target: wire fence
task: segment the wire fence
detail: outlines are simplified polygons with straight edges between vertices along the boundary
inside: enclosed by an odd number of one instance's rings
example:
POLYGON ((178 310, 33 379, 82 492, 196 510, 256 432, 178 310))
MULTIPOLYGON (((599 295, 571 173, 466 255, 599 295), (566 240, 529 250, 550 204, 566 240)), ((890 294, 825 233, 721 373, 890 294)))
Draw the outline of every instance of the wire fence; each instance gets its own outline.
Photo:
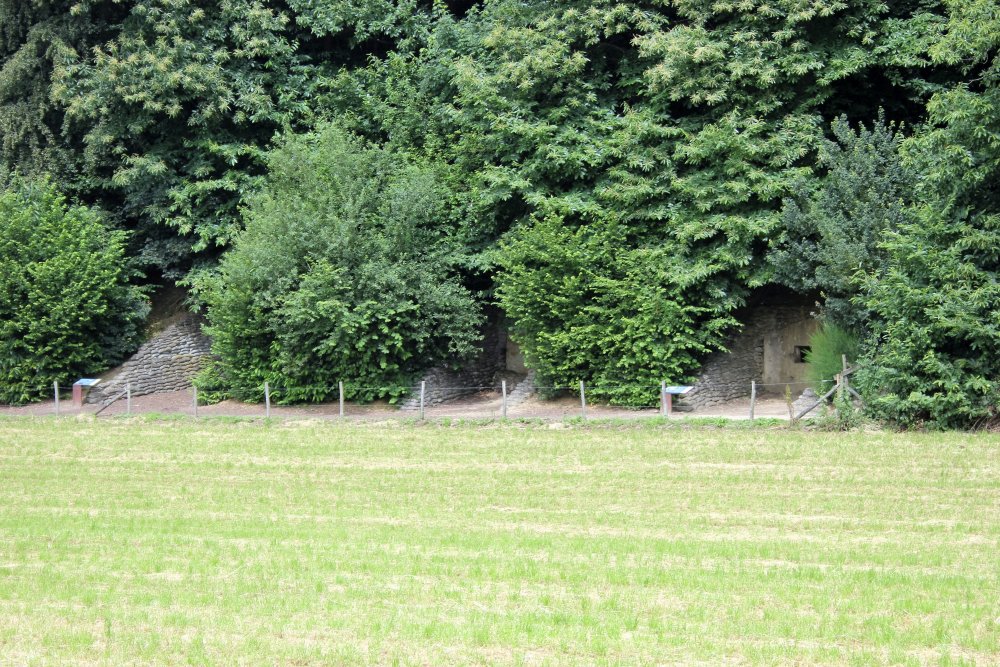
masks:
POLYGON ((500 381, 490 384, 448 385, 424 381, 416 385, 387 387, 352 385, 341 382, 324 386, 282 386, 263 383, 258 392, 260 400, 214 400, 213 395, 192 386, 171 391, 148 392, 145 387, 126 382, 100 388, 100 400, 93 400, 93 387, 52 384, 49 400, 22 405, 0 406, 0 414, 124 416, 147 414, 187 415, 196 418, 213 416, 279 418, 357 419, 463 419, 476 420, 521 419, 563 420, 568 418, 589 419, 611 418, 616 419, 669 418, 680 416, 799 419, 830 398, 843 383, 856 396, 846 383, 847 374, 821 383, 803 381, 699 383, 689 388, 633 382, 563 385, 500 381), (802 392, 806 387, 829 391, 811 407, 802 392), (370 401, 351 400, 359 396, 391 397, 370 401), (318 401, 303 402, 304 396, 321 397, 318 401))

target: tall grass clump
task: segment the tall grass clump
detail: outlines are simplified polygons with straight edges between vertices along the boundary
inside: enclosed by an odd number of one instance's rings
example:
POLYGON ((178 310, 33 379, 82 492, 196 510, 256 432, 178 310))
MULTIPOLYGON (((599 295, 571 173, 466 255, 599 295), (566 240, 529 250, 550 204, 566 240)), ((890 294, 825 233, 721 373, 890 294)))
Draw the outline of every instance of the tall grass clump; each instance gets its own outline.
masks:
POLYGON ((824 394, 830 387, 829 382, 834 376, 842 371, 842 356, 846 355, 849 360, 856 360, 859 350, 859 342, 857 336, 845 328, 825 322, 809 339, 809 351, 806 356, 805 360, 807 364, 806 377, 818 394, 824 394))

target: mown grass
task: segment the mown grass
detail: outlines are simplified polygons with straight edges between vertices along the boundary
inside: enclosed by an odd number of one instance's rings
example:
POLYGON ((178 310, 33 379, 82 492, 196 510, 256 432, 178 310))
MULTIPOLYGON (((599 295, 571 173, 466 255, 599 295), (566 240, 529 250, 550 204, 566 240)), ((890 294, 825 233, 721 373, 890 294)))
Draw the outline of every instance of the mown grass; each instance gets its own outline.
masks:
POLYGON ((653 664, 676 663, 999 664, 1000 655, 1000 440, 982 435, 825 434, 769 429, 548 428, 540 425, 440 426, 111 420, 104 422, 0 420, 0 661, 5 663, 386 664, 653 664))

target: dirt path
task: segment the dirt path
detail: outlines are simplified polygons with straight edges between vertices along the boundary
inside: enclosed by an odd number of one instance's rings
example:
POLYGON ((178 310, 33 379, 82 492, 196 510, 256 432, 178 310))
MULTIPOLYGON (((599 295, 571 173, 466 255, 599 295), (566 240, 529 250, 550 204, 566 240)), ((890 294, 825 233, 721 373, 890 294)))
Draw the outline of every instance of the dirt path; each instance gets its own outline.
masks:
MULTIPOLYGON (((502 399, 498 392, 486 391, 425 409, 427 418, 494 419, 502 417, 502 399)), ((532 397, 507 411, 508 418, 540 419, 554 421, 580 417, 582 413, 580 402, 575 398, 544 399, 532 397)), ((136 397, 132 399, 132 413, 137 414, 194 415, 191 391, 175 391, 136 397)), ((365 405, 345 404, 345 416, 354 419, 376 420, 418 418, 419 411, 403 410, 383 402, 365 405)), ((280 418, 339 418, 339 406, 336 402, 304 406, 272 406, 270 416, 280 418)), ((227 400, 214 405, 200 405, 197 411, 200 416, 264 417, 264 405, 227 400)), ((587 418, 607 418, 640 419, 660 416, 658 408, 633 409, 595 404, 588 404, 587 418)), ((749 400, 740 400, 722 406, 687 412, 674 412, 673 418, 700 417, 749 418, 749 400)), ((764 398, 756 402, 755 417, 788 419, 788 411, 784 399, 764 398)), ((0 415, 55 415, 54 401, 46 401, 25 406, 0 406, 0 415)), ((60 414, 66 416, 97 413, 99 405, 84 405, 82 409, 73 407, 70 401, 64 399, 60 404, 60 414)), ((126 414, 127 404, 123 398, 102 411, 101 416, 118 416, 126 414)))

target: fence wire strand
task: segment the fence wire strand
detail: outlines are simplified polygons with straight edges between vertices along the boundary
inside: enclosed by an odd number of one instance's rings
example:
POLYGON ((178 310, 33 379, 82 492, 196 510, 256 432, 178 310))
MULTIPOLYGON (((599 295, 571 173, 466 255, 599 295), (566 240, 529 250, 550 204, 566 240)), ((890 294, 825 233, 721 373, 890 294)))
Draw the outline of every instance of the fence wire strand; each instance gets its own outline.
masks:
MULTIPOLYGON (((262 385, 250 394, 259 396, 259 400, 237 402, 246 416, 257 409, 269 415, 272 409, 287 411, 298 409, 309 415, 321 407, 336 408, 336 417, 363 416, 377 409, 394 410, 407 417, 429 413, 434 417, 486 417, 492 419, 503 416, 530 417, 538 413, 559 416, 578 415, 585 418, 590 410, 599 415, 613 411, 615 415, 658 416, 685 409, 685 394, 663 394, 664 385, 632 381, 566 384, 531 384, 526 393, 523 379, 507 381, 505 394, 503 383, 450 385, 427 381, 411 385, 375 386, 345 383, 305 386, 262 385), (631 392, 638 404, 620 405, 613 403, 624 392, 631 392), (539 397, 525 409, 525 396, 539 397), (487 398, 480 395, 487 392, 493 394, 487 398), (575 399, 578 404, 566 403, 575 399)), ((95 409, 94 414, 118 415, 127 409, 129 414, 139 414, 143 401, 156 392, 147 392, 141 383, 112 382, 93 388, 84 388, 84 406, 77 405, 72 398, 76 387, 53 384, 36 396, 47 393, 55 411, 67 414, 95 409), (95 390, 99 399, 87 401, 88 390, 95 390)), ((819 381, 757 382, 749 379, 741 382, 696 383, 690 387, 689 399, 718 390, 724 391, 729 402, 764 400, 760 393, 777 399, 775 388, 785 391, 802 387, 826 388, 837 383, 835 379, 819 381)), ((199 408, 209 408, 215 401, 211 391, 191 387, 175 391, 189 394, 185 405, 178 403, 173 411, 197 414, 199 408)), ((27 402, 0 407, 14 409, 44 408, 46 402, 36 403, 27 402)))

